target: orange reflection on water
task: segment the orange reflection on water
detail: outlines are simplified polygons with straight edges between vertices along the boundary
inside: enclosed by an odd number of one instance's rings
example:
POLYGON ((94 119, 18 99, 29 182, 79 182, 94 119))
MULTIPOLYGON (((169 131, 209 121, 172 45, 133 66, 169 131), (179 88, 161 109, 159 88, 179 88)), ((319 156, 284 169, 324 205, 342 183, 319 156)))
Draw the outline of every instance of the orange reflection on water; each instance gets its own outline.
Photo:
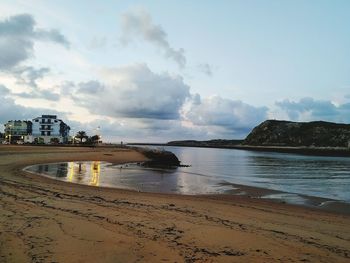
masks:
POLYGON ((92 161, 90 165, 90 171, 85 168, 87 168, 85 163, 68 162, 68 167, 67 180, 70 182, 79 182, 84 181, 89 178, 89 185, 95 186, 99 186, 101 167, 101 162, 99 161, 92 161))
POLYGON ((68 174, 67 178, 69 182, 72 182, 73 181, 74 173, 74 162, 68 162, 68 174))
POLYGON ((100 161, 95 161, 91 163, 91 177, 90 182, 89 184, 94 186, 98 186, 99 185, 100 173, 100 161))

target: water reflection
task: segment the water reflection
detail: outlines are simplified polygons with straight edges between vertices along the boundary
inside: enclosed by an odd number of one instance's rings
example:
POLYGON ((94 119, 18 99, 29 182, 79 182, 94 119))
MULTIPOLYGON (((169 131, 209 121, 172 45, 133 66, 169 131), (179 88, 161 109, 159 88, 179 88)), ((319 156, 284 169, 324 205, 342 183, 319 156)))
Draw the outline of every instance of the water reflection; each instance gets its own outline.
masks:
POLYGON ((73 162, 69 162, 68 165, 69 169, 68 167, 68 178, 67 178, 69 182, 72 182, 74 177, 74 164, 73 162))
POLYGON ((99 185, 100 171, 100 161, 94 161, 91 165, 91 176, 90 185, 97 186, 99 185))
MULTIPOLYGON (((184 189, 191 189, 193 183, 207 184, 234 183, 265 188, 288 192, 335 199, 350 202, 350 158, 343 157, 306 156, 291 154, 247 151, 219 149, 180 147, 164 147, 164 149, 175 153, 184 164, 190 164, 192 167, 180 168, 176 171, 179 184, 183 185, 184 189), (201 178, 195 176, 195 180, 191 175, 201 175, 201 178)), ((224 192, 222 188, 218 191, 224 192)))
POLYGON ((247 174, 253 183, 257 183, 263 187, 288 192, 292 192, 302 194, 311 194, 315 196, 325 197, 343 200, 350 200, 350 198, 348 190, 350 186, 350 164, 348 159, 344 158, 332 158, 289 155, 283 155, 279 156, 249 156, 251 172, 247 174))
POLYGON ((230 184, 240 184, 265 188, 287 192, 335 199, 350 202, 350 158, 318 157, 276 153, 268 153, 244 151, 221 149, 212 149, 177 147, 165 147, 165 149, 174 152, 183 163, 191 165, 191 167, 181 167, 175 170, 153 169, 140 167, 136 164, 114 165, 109 163, 96 161, 90 162, 72 162, 56 164, 37 165, 27 168, 31 171, 53 177, 59 180, 95 186, 106 186, 143 191, 188 194, 200 194, 223 193, 233 188, 230 184))
POLYGON ((95 186, 105 186, 136 190, 140 191, 157 192, 192 194, 215 193, 219 193, 214 181, 210 177, 206 177, 201 175, 193 174, 189 176, 189 174, 178 173, 174 170, 145 168, 135 163, 120 165, 114 165, 106 162, 94 161, 92 162, 77 162, 59 163, 40 165, 36 165, 26 168, 26 170, 37 173, 56 178, 56 179, 70 182, 95 186))
MULTIPOLYGON (((66 173, 68 165, 67 163, 60 163, 59 165, 58 163, 58 168, 56 173, 56 177, 66 177, 67 175, 67 171, 66 173)), ((48 167, 49 169, 48 165, 46 165, 45 170, 48 171, 48 167)))
POLYGON ((28 168, 28 170, 37 173, 46 175, 51 177, 55 177, 57 179, 66 181, 76 183, 88 184, 94 186, 99 186, 99 183, 101 171, 101 161, 94 161, 92 162, 74 162, 62 163, 46 164, 36 165, 28 168))

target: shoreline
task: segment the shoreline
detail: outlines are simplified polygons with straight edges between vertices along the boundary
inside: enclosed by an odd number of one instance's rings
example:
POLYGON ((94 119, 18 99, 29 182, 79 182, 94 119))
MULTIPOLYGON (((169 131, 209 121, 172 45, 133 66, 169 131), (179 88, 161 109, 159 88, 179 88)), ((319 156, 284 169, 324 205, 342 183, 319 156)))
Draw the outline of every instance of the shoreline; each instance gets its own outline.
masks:
MULTIPOLYGON (((67 163, 65 162, 52 162, 50 163, 35 164, 23 167, 21 171, 40 177, 44 177, 51 180, 63 182, 68 184, 81 185, 96 187, 103 189, 128 190, 127 191, 161 195, 186 196, 191 197, 195 196, 204 198, 208 197, 209 199, 212 197, 219 198, 226 195, 239 196, 250 199, 264 200, 276 203, 285 204, 329 212, 333 212, 342 215, 350 215, 350 203, 345 201, 322 197, 283 191, 260 187, 240 184, 227 182, 220 183, 219 185, 226 186, 232 186, 233 190, 224 190, 223 193, 213 194, 209 193, 197 194, 187 194, 171 192, 144 191, 134 188, 135 189, 129 188, 118 187, 103 185, 95 186, 84 183, 73 182, 57 179, 49 175, 28 170, 28 168, 36 165, 55 164, 67 163)), ((124 163, 117 163, 120 164, 130 164, 136 162, 126 162, 124 163)), ((83 160, 80 162, 91 162, 89 161, 83 160)), ((150 168, 141 168, 141 170, 150 168)), ((157 170, 161 168, 153 168, 157 170)))
POLYGON ((128 262, 132 261, 155 262, 163 261, 178 262, 251 262, 308 261, 347 262, 350 257, 350 241, 349 216, 296 206, 236 195, 206 196, 190 196, 166 194, 147 193, 82 185, 76 185, 26 173, 21 171, 22 167, 41 162, 53 162, 77 160, 98 160, 112 162, 142 161, 146 158, 130 149, 106 148, 89 149, 56 147, 51 148, 41 147, 1 146, 0 151, 0 208, 0 261, 5 262, 79 262, 128 262))
POLYGON ((226 183, 227 185, 231 185, 237 189, 233 190, 229 190, 227 195, 239 195, 254 199, 266 200, 270 202, 277 203, 285 204, 302 207, 304 208, 324 211, 334 213, 341 215, 345 215, 350 216, 350 203, 345 201, 328 198, 295 193, 291 192, 286 192, 278 190, 271 189, 239 184, 231 183, 226 183), (293 199, 297 199, 295 202, 293 199), (301 199, 299 202, 298 199, 301 199))
POLYGON ((138 143, 134 143, 129 145, 144 146, 152 146, 152 145, 156 146, 179 147, 183 147, 206 148, 225 149, 246 150, 251 151, 272 152, 285 153, 303 155, 319 156, 338 157, 350 157, 350 148, 345 148, 323 147, 300 147, 278 146, 264 146, 242 145, 224 145, 218 146, 206 145, 208 146, 202 145, 192 145, 180 144, 176 145, 174 144, 170 145, 165 143, 166 144, 158 144, 138 143))
POLYGON ((350 155, 350 148, 343 148, 321 147, 289 147, 279 146, 281 147, 273 146, 260 146, 242 145, 238 145, 240 146, 236 146, 232 149, 250 150, 255 151, 272 152, 285 153, 305 155, 319 156, 338 157, 349 157, 350 155))

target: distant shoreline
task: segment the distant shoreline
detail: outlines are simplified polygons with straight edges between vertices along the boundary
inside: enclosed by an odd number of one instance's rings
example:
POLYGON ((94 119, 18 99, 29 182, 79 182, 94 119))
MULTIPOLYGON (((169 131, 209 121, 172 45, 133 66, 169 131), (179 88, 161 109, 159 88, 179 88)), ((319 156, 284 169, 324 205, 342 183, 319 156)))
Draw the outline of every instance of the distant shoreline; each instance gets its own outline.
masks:
POLYGON ((345 148, 321 147, 287 147, 277 146, 279 147, 273 146, 257 146, 239 145, 241 146, 236 146, 232 147, 233 149, 248 150, 256 151, 271 152, 288 153, 305 155, 320 156, 343 157, 349 157, 350 155, 350 150, 349 148, 345 148))
POLYGON ((342 157, 350 157, 350 148, 320 147, 299 147, 277 146, 263 146, 241 145, 191 145, 184 144, 178 143, 180 144, 156 143, 130 143, 129 145, 152 146, 150 145, 157 146, 168 146, 185 147, 206 148, 229 149, 245 150, 267 152, 271 152, 288 153, 304 155, 319 156, 342 157))

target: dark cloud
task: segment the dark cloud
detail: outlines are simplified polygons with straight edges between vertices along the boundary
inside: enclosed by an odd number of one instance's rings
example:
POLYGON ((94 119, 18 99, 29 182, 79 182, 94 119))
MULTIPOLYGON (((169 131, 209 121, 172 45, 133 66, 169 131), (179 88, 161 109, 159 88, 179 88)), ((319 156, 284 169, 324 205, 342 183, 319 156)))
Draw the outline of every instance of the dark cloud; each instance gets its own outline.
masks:
POLYGON ((23 85, 21 84, 27 85, 33 88, 38 88, 37 83, 36 81, 43 78, 46 74, 50 72, 50 69, 45 67, 37 69, 31 66, 24 66, 22 67, 16 67, 16 68, 12 70, 12 72, 16 79, 18 84, 23 85))
POLYGON ((30 92, 12 93, 15 96, 23 98, 32 99, 44 99, 52 101, 58 101, 60 98, 60 94, 51 91, 47 89, 42 89, 38 90, 35 90, 30 92))
POLYGON ((9 120, 29 120, 34 118, 43 114, 58 114, 62 117, 66 115, 63 113, 59 113, 56 111, 49 109, 44 109, 39 107, 37 108, 26 107, 21 105, 16 104, 14 100, 8 96, 10 94, 9 89, 0 84, 0 123, 4 124, 9 120))
POLYGON ((0 84, 0 92, 1 96, 5 96, 9 94, 10 94, 10 90, 3 85, 0 84))
POLYGON ((60 86, 59 84, 60 93, 61 95, 66 96, 72 96, 72 95, 76 90, 77 89, 75 83, 72 81, 64 81, 60 86))
POLYGON ((0 70, 6 70, 10 69, 18 64, 32 56, 33 48, 33 43, 34 42, 22 39, 7 38, 3 38, 1 35, 1 31, 0 33, 0 70))
POLYGON ((42 98, 48 100, 54 101, 58 101, 60 98, 60 94, 59 94, 55 92, 51 92, 53 91, 47 89, 45 90, 40 90, 39 95, 37 98, 42 98))
POLYGON ((36 40, 52 42, 62 45, 68 48, 69 44, 68 40, 57 30, 53 29, 48 30, 44 29, 37 29, 34 18, 28 14, 19 14, 0 21, 0 70, 9 70, 29 58, 33 56, 33 47, 36 40))
POLYGON ((188 87, 179 76, 171 76, 167 73, 159 74, 154 73, 144 64, 138 64, 136 65, 111 69, 105 71, 105 77, 111 81, 108 85, 103 85, 96 81, 92 81, 85 83, 80 83, 73 95, 76 101, 82 106, 86 107, 90 112, 101 115, 112 117, 143 118, 150 119, 178 119, 180 110, 186 99, 190 96, 188 87))
POLYGON ((79 89, 78 87, 77 93, 82 95, 87 94, 101 94, 104 90, 105 88, 100 82, 96 81, 89 81, 87 82, 82 82, 78 84, 79 89))
POLYGON ((192 103, 189 109, 184 113, 184 117, 193 124, 199 126, 206 126, 210 129, 214 129, 210 126, 215 126, 215 130, 219 133, 231 134, 231 136, 235 134, 239 135, 246 134, 255 126, 266 119, 268 108, 264 107, 255 107, 238 100, 233 100, 222 98, 218 96, 209 97, 201 100, 197 95, 194 103, 192 103))
POLYGON ((160 25, 155 25, 152 20, 152 17, 144 10, 139 9, 135 11, 131 12, 124 13, 121 17, 121 21, 122 31, 121 41, 123 44, 127 44, 134 38, 140 38, 156 46, 163 51, 165 57, 169 58, 175 61, 180 67, 184 67, 186 64, 186 59, 184 54, 184 50, 181 48, 177 50, 172 47, 171 46, 167 39, 167 34, 160 25))
MULTIPOLYGON (((342 104, 338 106, 338 110, 341 112, 345 112, 344 111, 348 113, 350 113, 350 103, 344 103, 346 104, 342 104)), ((350 120, 350 115, 349 118, 350 120)))
POLYGON ((28 89, 24 92, 18 93, 11 94, 23 98, 40 98, 55 101, 59 100, 59 94, 52 91, 48 88, 39 88, 37 82, 39 80, 46 76, 50 71, 50 69, 45 67, 41 68, 35 68, 31 66, 23 66, 21 63, 34 55, 34 49, 33 49, 35 41, 44 41, 58 44, 68 48, 69 44, 68 40, 56 29, 37 29, 35 19, 30 14, 21 14, 19 15, 12 16, 6 19, 0 20, 0 69, 6 73, 12 75, 16 80, 17 84, 23 85, 28 89))
POLYGON ((31 66, 19 66, 12 69, 12 75, 16 78, 17 84, 22 85, 26 85, 27 91, 19 93, 12 93, 13 95, 24 98, 36 98, 45 99, 53 101, 58 101, 60 98, 60 94, 54 92, 47 88, 42 88, 38 87, 37 81, 43 78, 50 72, 50 68, 41 68, 37 69, 31 66))
POLYGON ((213 75, 213 71, 211 66, 207 63, 202 63, 204 64, 199 64, 198 67, 199 71, 200 71, 206 75, 211 77, 213 75))
POLYGON ((61 34, 59 30, 55 29, 46 30, 42 29, 38 29, 35 33, 35 38, 39 40, 44 41, 54 42, 58 44, 60 44, 67 48, 71 47, 70 46, 70 44, 63 34, 61 34))
POLYGON ((350 104, 336 105, 330 101, 324 100, 316 100, 312 98, 303 98, 296 102, 288 100, 281 101, 276 103, 276 105, 286 112, 291 120, 302 121, 321 120, 337 122, 350 122, 350 104))

